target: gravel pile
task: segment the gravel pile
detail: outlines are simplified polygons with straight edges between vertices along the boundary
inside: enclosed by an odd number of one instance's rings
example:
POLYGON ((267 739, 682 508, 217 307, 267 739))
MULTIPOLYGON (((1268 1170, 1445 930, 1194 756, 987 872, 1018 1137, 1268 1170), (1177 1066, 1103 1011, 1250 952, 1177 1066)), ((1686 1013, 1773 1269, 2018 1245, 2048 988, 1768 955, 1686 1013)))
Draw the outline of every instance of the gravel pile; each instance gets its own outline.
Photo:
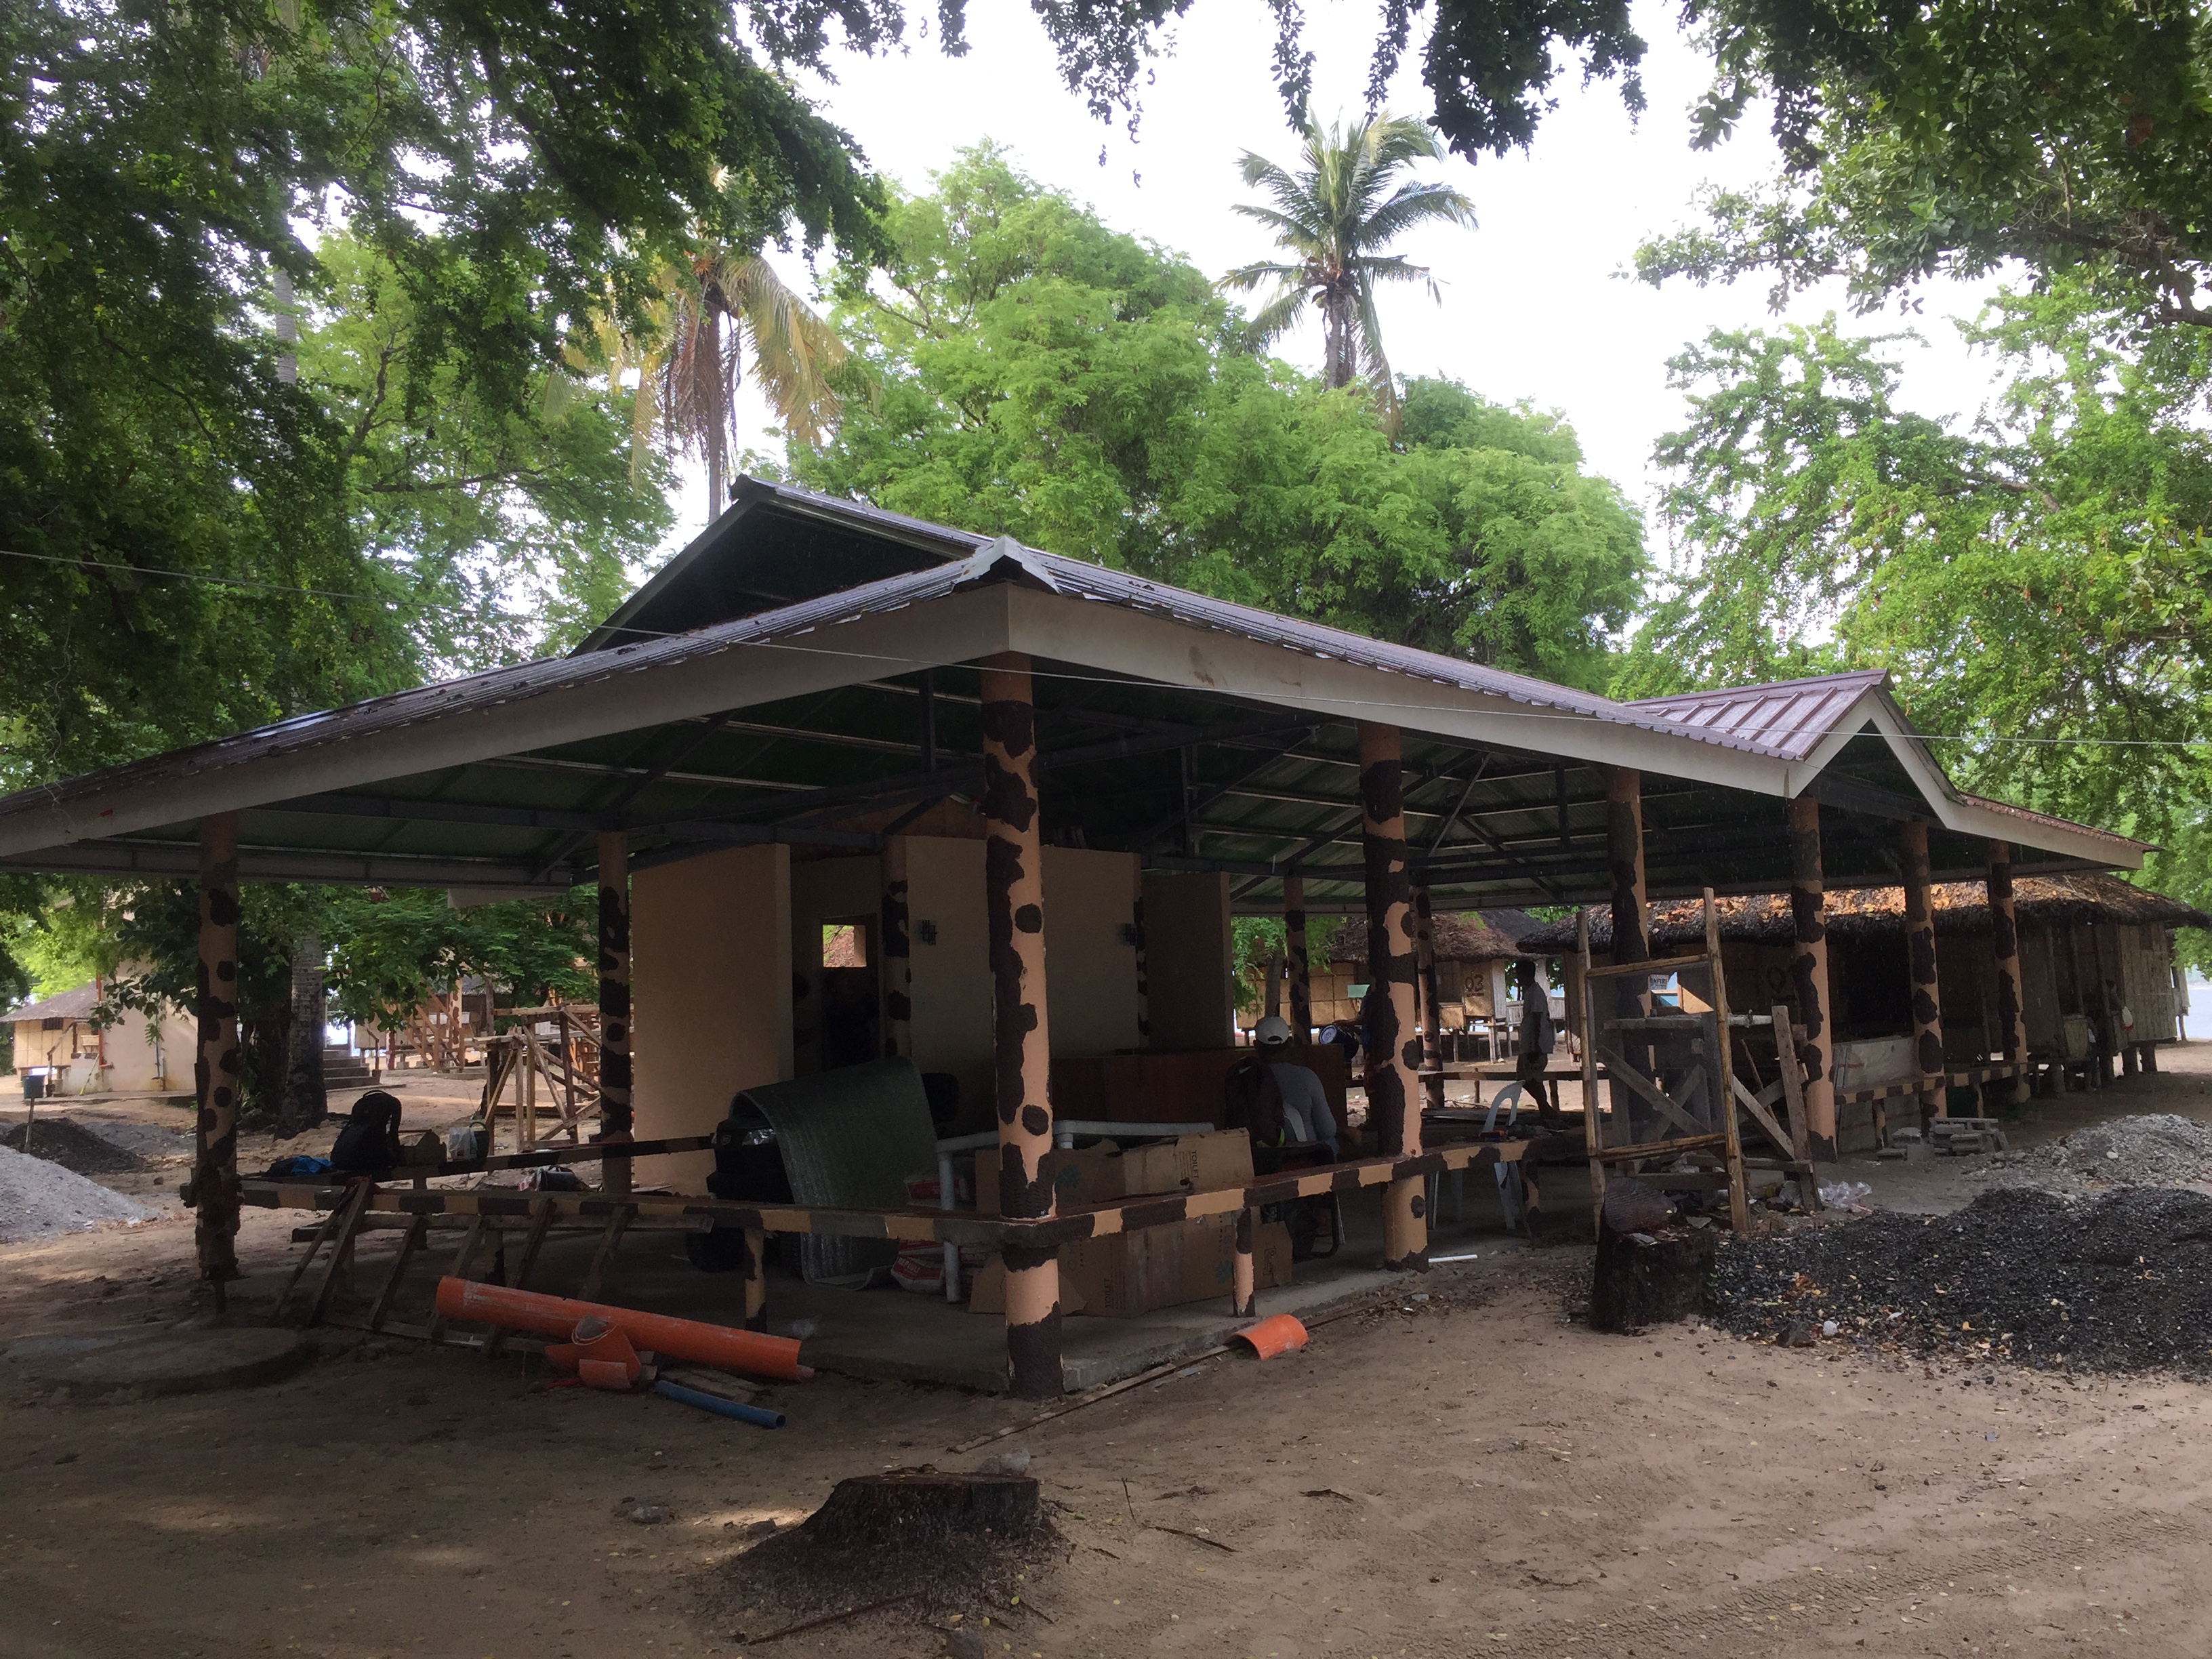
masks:
POLYGON ((1717 1266, 1709 1301, 1713 1322, 1738 1333, 1802 1345, 1810 1340, 1849 1342, 1863 1351, 2012 1361, 2038 1367, 2119 1372, 2174 1368, 2197 1376, 2212 1370, 2212 1197, 2186 1190, 2134 1187, 2084 1201, 2033 1188, 1997 1189, 1948 1217, 1925 1218, 1887 1212, 1830 1226, 1729 1242, 1717 1266))
POLYGON ((21 1152, 27 1149, 31 1156, 85 1175, 124 1173, 142 1168, 140 1156, 69 1117, 41 1117, 28 1124, 17 1124, 0 1136, 0 1146, 21 1152))
POLYGON ((0 1146, 0 1243, 22 1243, 94 1228, 111 1222, 136 1222, 149 1218, 153 1212, 131 1200, 54 1163, 0 1146))
POLYGON ((2039 1186, 2067 1192, 2094 1192, 2131 1186, 2172 1186, 2212 1180, 2212 1125, 2171 1114, 2150 1114, 2118 1118, 2075 1131, 2060 1140, 2031 1149, 1996 1155, 1972 1175, 1996 1184, 2039 1186))
POLYGON ((82 1120, 84 1127, 111 1144, 144 1159, 192 1155, 196 1146, 191 1131, 134 1121, 89 1118, 82 1120))

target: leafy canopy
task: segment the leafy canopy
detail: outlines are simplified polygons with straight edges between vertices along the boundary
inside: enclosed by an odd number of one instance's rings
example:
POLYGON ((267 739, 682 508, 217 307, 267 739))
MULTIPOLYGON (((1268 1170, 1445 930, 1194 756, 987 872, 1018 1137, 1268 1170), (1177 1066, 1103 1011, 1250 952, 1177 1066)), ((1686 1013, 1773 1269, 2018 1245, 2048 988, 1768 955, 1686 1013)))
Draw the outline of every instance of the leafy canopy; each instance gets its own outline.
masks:
POLYGON ((2040 294, 2006 296, 1969 337, 1997 356, 2008 377, 1994 407, 1965 429, 1900 410, 1886 340, 1849 337, 1833 325, 1717 332, 1674 361, 1674 380, 1690 394, 1690 424, 1662 441, 1657 457, 1673 475, 1663 508, 1676 549, 1671 590, 1648 614, 1614 688, 1625 696, 1868 665, 1890 669, 1951 774, 1970 787, 2160 842, 2148 876, 2160 889, 2203 902, 2212 892, 2212 440, 2194 416, 2212 341, 2191 331, 2132 356, 2112 349, 2112 316, 2090 282, 2059 281, 2040 294))
POLYGON ((895 201, 887 221, 894 248, 884 273, 846 272, 837 315, 870 395, 848 398, 837 433, 819 447, 793 447, 792 467, 809 485, 1382 637, 1584 684, 1601 673, 1606 635, 1626 623, 1645 566, 1638 517, 1610 483, 1585 475, 1572 434, 1557 417, 1496 405, 1450 382, 1413 380, 1405 392, 1401 442, 1392 441, 1363 389, 1332 390, 1249 350, 1241 319, 1200 273, 1177 257, 1109 228, 1065 195, 1039 188, 989 148, 966 154, 926 196, 895 201))

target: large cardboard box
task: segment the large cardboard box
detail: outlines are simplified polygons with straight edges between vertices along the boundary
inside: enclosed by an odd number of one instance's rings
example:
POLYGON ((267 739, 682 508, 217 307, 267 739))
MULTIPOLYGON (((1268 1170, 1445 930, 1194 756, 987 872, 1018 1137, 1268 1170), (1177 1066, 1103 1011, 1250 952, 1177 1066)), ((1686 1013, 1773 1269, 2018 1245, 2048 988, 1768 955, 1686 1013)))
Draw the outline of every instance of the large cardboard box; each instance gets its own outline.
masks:
MULTIPOLYGON (((1056 1210, 1108 1204, 1127 1198, 1220 1189, 1249 1185, 1255 1177, 1249 1135, 1240 1129, 1175 1138, 1123 1151, 1111 1141, 1081 1149, 1054 1150, 1047 1154, 1045 1167, 1053 1179, 1056 1210)), ((986 1147, 976 1153, 975 1187, 979 1214, 999 1214, 1000 1148, 986 1147)))
MULTIPOLYGON (((1130 1318, 1161 1308, 1231 1296, 1234 1273, 1234 1215, 1212 1217, 1067 1244, 1060 1250, 1063 1312, 1130 1318)), ((1255 1228, 1254 1244, 1255 1288, 1267 1290, 1291 1283, 1291 1242, 1287 1226, 1272 1222, 1255 1228)), ((971 1313, 1002 1314, 1004 1310, 1004 1265, 996 1258, 976 1274, 969 1304, 971 1313)))

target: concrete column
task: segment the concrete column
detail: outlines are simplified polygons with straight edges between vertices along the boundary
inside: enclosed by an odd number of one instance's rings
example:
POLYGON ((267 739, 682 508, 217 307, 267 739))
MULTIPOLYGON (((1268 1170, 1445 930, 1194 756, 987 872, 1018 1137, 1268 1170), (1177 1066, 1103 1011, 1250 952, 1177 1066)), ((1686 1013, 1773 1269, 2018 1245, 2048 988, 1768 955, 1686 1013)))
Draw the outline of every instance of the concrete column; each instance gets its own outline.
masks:
MULTIPOLYGON (((1358 722, 1364 854, 1370 981, 1378 995, 1365 1071, 1370 1122, 1377 1130, 1380 1152, 1387 1158, 1419 1154, 1421 1129, 1414 1086, 1421 1048, 1414 1030, 1415 966, 1411 883, 1402 800, 1401 741, 1396 726, 1358 722)), ((1391 1182, 1384 1198, 1385 1266, 1426 1271, 1425 1180, 1410 1178, 1391 1182)))
POLYGON ((195 1243, 201 1277, 213 1285, 218 1309, 224 1305, 226 1283, 240 1277, 234 1243, 240 1224, 240 1194, 236 1155, 240 1055, 238 1001, 238 931, 240 914, 237 814, 210 814, 199 823, 199 915, 197 979, 198 1051, 195 1064, 197 1108, 194 1169, 189 1198, 196 1211, 195 1243))
MULTIPOLYGON (((2025 1066, 2027 1048, 2019 934, 2010 867, 2009 843, 1992 839, 1987 845, 1986 888, 1996 975, 1996 1035, 2006 1062, 2025 1066)), ((2029 1097, 2029 1081, 2023 1072, 2011 1079, 2007 1097, 2013 1106, 2024 1105, 2029 1097)))
POLYGON ((1945 1056, 1932 901, 1927 824, 1915 820, 1899 825, 1899 839, 1905 901, 1905 915, 1916 1064, 1921 1080, 1919 1098, 1923 1119, 1948 1114, 1945 1056))
POLYGON ((1806 1073, 1804 1092, 1808 1148, 1814 1162, 1832 1162, 1836 1156, 1837 1108, 1832 1073, 1832 1036, 1828 1020, 1830 1001, 1827 950, 1823 917, 1824 893, 1819 803, 1809 796, 1800 796, 1788 803, 1788 824, 1791 860, 1790 901, 1796 940, 1790 967, 1802 1035, 1798 1054, 1806 1073))
POLYGON ((1256 1212, 1249 1207, 1238 1211, 1235 1225, 1232 1269, 1232 1317, 1252 1318, 1256 1316, 1256 1278, 1254 1255, 1254 1228, 1256 1212))
POLYGON ((1310 1043, 1313 1034, 1310 961, 1303 877, 1293 873, 1284 878, 1284 899, 1289 999, 1289 1021, 1295 1041, 1301 1044, 1310 1043))
MULTIPOLYGON (((634 1080, 631 1031, 631 969, 630 895, 625 836, 611 831, 598 837, 599 1001, 600 1018, 600 1129, 595 1139, 603 1143, 633 1139, 635 1125, 634 1080)), ((631 1188, 632 1165, 628 1158, 608 1158, 602 1164, 602 1189, 610 1195, 626 1196, 631 1188)))
POLYGON ((1423 1079, 1425 1106, 1441 1109, 1445 1103, 1444 1083, 1441 1074, 1442 1062, 1439 979, 1435 953, 1432 907, 1430 892, 1425 884, 1413 888, 1415 928, 1416 963, 1422 1013, 1421 1035, 1421 1068, 1430 1074, 1423 1079))
POLYGON ((887 837, 882 856, 883 875, 879 922, 879 980, 883 1006, 883 1039, 884 1057, 910 1057, 914 1052, 912 1026, 912 951, 906 837, 887 837))
POLYGON ((767 1328, 767 1295, 768 1283, 765 1255, 767 1236, 763 1229, 744 1229, 743 1297, 744 1329, 764 1332, 767 1328))
POLYGON ((1607 768, 1607 828, 1612 890, 1612 960, 1615 964, 1650 960, 1644 854, 1640 808, 1640 773, 1632 769, 1607 768))
MULTIPOLYGON (((1043 1218, 1054 1214, 1054 1196, 1046 1158, 1052 1146, 1040 821, 1034 778, 1036 722, 1029 657, 1009 652, 984 659, 981 665, 987 938, 992 980, 1001 1214, 1011 1219, 1043 1218)), ((1063 1391, 1056 1252, 1048 1248, 1010 1246, 1004 1249, 1006 1336, 1012 1392, 1022 1398, 1053 1398, 1063 1391)))

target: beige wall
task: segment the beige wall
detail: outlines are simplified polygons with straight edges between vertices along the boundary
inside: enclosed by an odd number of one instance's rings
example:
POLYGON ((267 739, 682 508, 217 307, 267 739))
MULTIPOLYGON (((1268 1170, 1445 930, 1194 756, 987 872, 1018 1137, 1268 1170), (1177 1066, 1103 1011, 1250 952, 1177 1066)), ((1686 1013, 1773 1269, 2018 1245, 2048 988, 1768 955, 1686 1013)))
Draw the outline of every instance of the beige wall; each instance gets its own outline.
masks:
POLYGON ((1225 1048, 1232 1044, 1234 999, 1229 877, 1219 873, 1179 874, 1153 872, 1144 876, 1151 1046, 1166 1051, 1225 1048))
POLYGON ((191 1090, 198 1027, 191 1015, 172 1012, 156 1026, 143 1014, 130 1011, 105 1032, 106 1072, 100 1073, 92 1055, 71 1061, 72 1044, 90 1051, 97 1040, 88 1021, 73 1021, 58 1030, 45 1030, 39 1021, 15 1023, 13 1066, 16 1070, 50 1066, 66 1069, 64 1075, 49 1085, 58 1093, 181 1092, 191 1090))
POLYGON ((1139 861, 1133 854, 1048 848, 1044 850, 1044 900, 1050 1051, 1054 1058, 1101 1055, 1136 1048, 1139 1041, 1135 950, 1122 934, 1133 921, 1132 902, 1139 861))
MULTIPOLYGON (((726 1115, 731 1097, 741 1089, 792 1077, 792 873, 787 847, 767 846, 728 849, 636 873, 632 882, 632 970, 636 1133, 640 1139, 706 1133, 726 1115)), ((703 1152, 641 1161, 635 1181, 702 1193, 713 1156, 703 1152)))
MULTIPOLYGON (((984 915, 983 842, 911 836, 907 839, 915 1063, 923 1071, 950 1073, 960 1079, 963 1125, 988 1127, 994 1091, 992 993, 984 915), (935 944, 926 943, 926 924, 934 925, 935 944)), ((1130 921, 1134 855, 1047 847, 1043 862, 1047 1014, 1052 1056, 1099 1055, 1136 1047, 1139 1038, 1134 949, 1121 934, 1130 921)))

